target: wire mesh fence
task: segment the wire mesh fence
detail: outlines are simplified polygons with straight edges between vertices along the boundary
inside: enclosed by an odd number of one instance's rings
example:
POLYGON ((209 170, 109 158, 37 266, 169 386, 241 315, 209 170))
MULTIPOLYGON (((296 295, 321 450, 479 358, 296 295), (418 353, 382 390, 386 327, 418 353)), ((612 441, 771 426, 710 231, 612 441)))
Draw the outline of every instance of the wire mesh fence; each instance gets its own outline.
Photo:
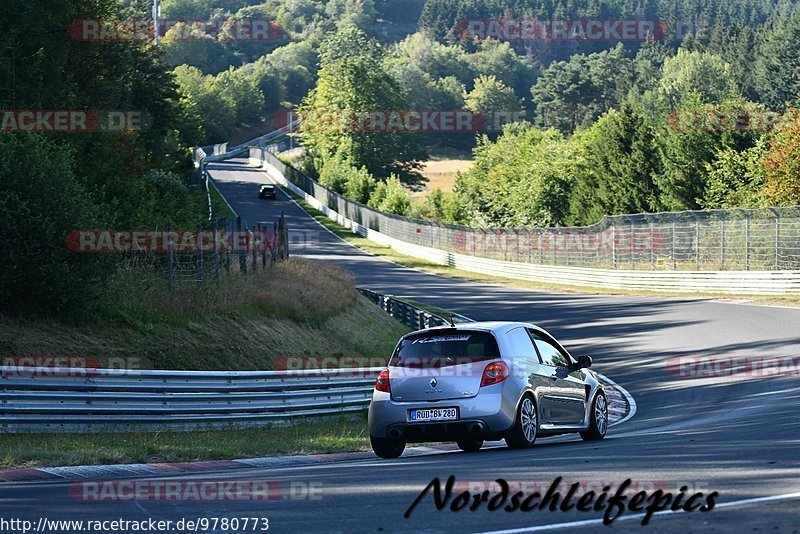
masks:
POLYGON ((560 228, 479 228, 413 219, 382 212, 350 200, 322 186, 300 171, 280 160, 272 147, 252 147, 250 157, 272 166, 298 187, 331 209, 367 228, 405 242, 446 251, 500 260, 537 264, 614 269, 653 270, 800 270, 800 206, 673 212, 608 216, 592 226, 560 228))
POLYGON ((146 292, 155 286, 165 285, 171 293, 180 288, 201 287, 211 284, 218 284, 222 278, 253 273, 268 269, 289 256, 289 243, 288 230, 283 213, 273 224, 261 223, 249 226, 241 217, 218 218, 194 229, 175 229, 168 225, 145 233, 146 250, 132 250, 122 253, 122 264, 119 276, 127 276, 129 282, 124 286, 146 292))

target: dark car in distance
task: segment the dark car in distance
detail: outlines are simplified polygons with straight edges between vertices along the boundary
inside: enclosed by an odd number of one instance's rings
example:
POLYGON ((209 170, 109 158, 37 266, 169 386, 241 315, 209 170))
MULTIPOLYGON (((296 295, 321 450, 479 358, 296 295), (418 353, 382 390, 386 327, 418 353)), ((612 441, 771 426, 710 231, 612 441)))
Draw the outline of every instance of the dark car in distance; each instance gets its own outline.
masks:
POLYGON ((271 199, 276 199, 276 186, 269 184, 261 185, 258 195, 260 199, 264 199, 268 198, 271 199))

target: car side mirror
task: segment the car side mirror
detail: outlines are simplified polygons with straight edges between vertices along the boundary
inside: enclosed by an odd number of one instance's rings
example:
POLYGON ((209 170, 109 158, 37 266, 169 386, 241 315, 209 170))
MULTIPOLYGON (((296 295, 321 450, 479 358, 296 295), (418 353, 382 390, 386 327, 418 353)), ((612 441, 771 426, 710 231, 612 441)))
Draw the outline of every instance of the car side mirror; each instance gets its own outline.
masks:
POLYGON ((577 369, 590 368, 593 362, 591 357, 587 355, 578 356, 578 360, 576 366, 577 369))

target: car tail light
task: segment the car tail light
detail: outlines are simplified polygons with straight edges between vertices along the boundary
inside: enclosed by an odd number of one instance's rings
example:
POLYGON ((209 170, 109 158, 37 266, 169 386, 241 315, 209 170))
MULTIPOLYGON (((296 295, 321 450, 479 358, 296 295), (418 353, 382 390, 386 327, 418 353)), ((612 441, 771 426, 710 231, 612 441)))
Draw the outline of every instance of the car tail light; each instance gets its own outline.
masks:
POLYGON ((389 378, 389 369, 385 369, 381 371, 376 381, 375 388, 376 390, 388 393, 391 393, 389 378))
POLYGON ((507 365, 503 362, 494 362, 489 364, 488 364, 484 370, 480 386, 483 387, 501 382, 509 376, 507 365))

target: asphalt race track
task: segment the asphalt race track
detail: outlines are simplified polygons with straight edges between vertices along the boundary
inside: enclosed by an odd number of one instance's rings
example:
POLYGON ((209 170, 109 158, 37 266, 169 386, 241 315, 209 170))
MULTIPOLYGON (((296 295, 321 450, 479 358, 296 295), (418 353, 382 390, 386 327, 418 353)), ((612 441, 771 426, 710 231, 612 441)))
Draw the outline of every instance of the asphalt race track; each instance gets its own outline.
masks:
MULTIPOLYGON (((639 410, 633 418, 611 429, 605 440, 591 444, 577 437, 541 439, 533 449, 514 451, 498 447, 471 454, 455 452, 386 460, 354 460, 307 466, 241 470, 218 475, 245 480, 275 480, 283 487, 311 485, 321 488, 322 499, 278 499, 273 502, 167 502, 111 503, 81 502, 68 496, 69 482, 7 483, 0 485, 0 515, 36 519, 44 514, 61 519, 172 519, 206 517, 269 517, 270 532, 389 532, 602 531, 602 512, 554 511, 487 511, 485 502, 477 511, 437 510, 429 493, 406 520, 403 514, 432 478, 454 475, 459 485, 504 478, 511 484, 529 482, 546 487, 556 477, 588 487, 630 480, 641 488, 663 488, 674 493, 683 485, 706 494, 717 490, 716 508, 709 512, 656 514, 644 528, 640 516, 627 510, 612 526, 614 531, 674 532, 799 532, 800 526, 800 377, 796 368, 787 376, 763 378, 735 377, 692 378, 680 375, 667 361, 678 356, 797 356, 800 352, 800 309, 774 308, 687 298, 592 296, 533 291, 470 283, 427 274, 370 256, 335 237, 309 217, 281 191, 276 201, 258 200, 256 183, 269 182, 265 174, 236 160, 208 165, 226 199, 248 223, 272 222, 283 209, 290 229, 291 254, 337 263, 352 272, 360 286, 444 307, 477 320, 523 320, 535 322, 555 334, 575 355, 591 354, 597 370, 618 382, 634 396, 639 410)), ((184 474, 174 478, 202 477, 184 474)))

